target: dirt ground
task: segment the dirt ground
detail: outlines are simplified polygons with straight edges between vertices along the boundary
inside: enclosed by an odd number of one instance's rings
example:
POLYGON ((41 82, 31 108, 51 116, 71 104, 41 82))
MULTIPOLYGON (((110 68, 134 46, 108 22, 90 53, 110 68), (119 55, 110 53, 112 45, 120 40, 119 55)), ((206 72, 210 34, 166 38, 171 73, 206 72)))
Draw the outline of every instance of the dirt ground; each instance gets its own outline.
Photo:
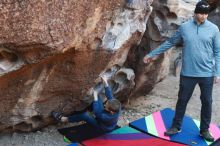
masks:
MULTIPOLYGON (((151 113, 168 107, 174 109, 176 104, 179 82, 179 78, 172 75, 169 75, 161 82, 157 84, 150 94, 140 97, 136 99, 132 99, 123 107, 122 114, 118 123, 118 124, 122 126, 126 125, 130 122, 137 119, 147 115, 151 113)), ((37 132, 25 134, 25 133, 21 134, 17 133, 9 134, 0 134, 0 146, 64 146, 68 144, 63 141, 63 137, 57 132, 56 128, 61 127, 67 127, 72 125, 70 124, 66 125, 62 124, 53 126, 49 127, 37 132)), ((193 95, 187 107, 186 114, 196 119, 200 119, 200 111, 201 105, 199 97, 200 91, 198 87, 195 90, 193 95)), ((220 110, 220 84, 215 84, 213 94, 213 111, 212 122, 216 123, 220 125, 220 114, 218 113, 220 110)))

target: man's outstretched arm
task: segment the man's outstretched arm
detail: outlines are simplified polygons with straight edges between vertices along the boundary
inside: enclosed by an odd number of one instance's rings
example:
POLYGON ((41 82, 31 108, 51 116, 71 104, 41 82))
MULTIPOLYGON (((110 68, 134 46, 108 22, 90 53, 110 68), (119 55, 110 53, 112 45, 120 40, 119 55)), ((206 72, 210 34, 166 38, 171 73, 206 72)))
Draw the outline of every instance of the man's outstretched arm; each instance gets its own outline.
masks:
POLYGON ((109 86, 107 77, 104 75, 102 75, 100 76, 104 84, 105 90, 105 94, 108 100, 114 99, 113 98, 113 96, 111 88, 109 86))
POLYGON ((152 61, 155 56, 163 53, 174 46, 178 44, 182 43, 181 28, 181 26, 176 32, 175 34, 171 36, 168 40, 163 43, 157 48, 152 51, 143 58, 143 62, 146 63, 148 63, 152 61))
POLYGON ((93 91, 94 100, 93 103, 93 111, 96 116, 97 117, 101 117, 103 109, 103 106, 99 105, 104 103, 100 103, 98 95, 98 92, 94 90, 93 91))

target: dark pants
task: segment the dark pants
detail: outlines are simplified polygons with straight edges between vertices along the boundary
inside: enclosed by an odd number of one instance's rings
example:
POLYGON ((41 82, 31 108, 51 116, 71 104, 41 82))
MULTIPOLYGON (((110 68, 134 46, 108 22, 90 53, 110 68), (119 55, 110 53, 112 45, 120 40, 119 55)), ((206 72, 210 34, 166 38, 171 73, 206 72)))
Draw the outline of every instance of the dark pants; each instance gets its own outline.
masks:
POLYGON ((92 113, 87 112, 83 112, 83 113, 72 115, 68 117, 68 121, 72 123, 77 122, 84 121, 90 125, 93 126, 98 129, 100 128, 98 123, 96 119, 94 118, 96 117, 93 117, 92 113))
POLYGON ((178 100, 176 105, 176 109, 175 118, 174 116, 172 127, 176 127, 180 129, 182 124, 183 117, 185 113, 187 104, 192 95, 193 92, 196 85, 198 84, 200 88, 201 92, 200 99, 202 104, 201 111, 201 118, 200 129, 201 131, 206 130, 208 130, 210 122, 211 122, 212 104, 212 95, 213 83, 214 77, 192 77, 180 76, 180 84, 178 96, 178 100))
MULTIPOLYGON (((84 121, 90 125, 98 129, 101 129, 96 118, 95 118, 94 114, 86 111, 87 112, 83 112, 81 113, 75 114, 68 116, 68 121, 72 123, 77 122, 84 121)), ((103 102, 101 98, 98 98, 98 102, 100 107, 103 109, 104 109, 103 104, 103 102)))
MULTIPOLYGON (((99 123, 101 122, 97 120, 99 118, 95 118, 95 113, 96 115, 95 111, 93 115, 93 113, 86 112, 82 112, 84 113, 74 114, 68 117, 68 121, 72 123, 77 122, 84 121, 90 125, 91 125, 96 128, 96 129, 101 130, 105 132, 107 132, 107 130, 102 128, 99 123)), ((105 89, 105 95, 109 101, 110 100, 113 99, 113 95, 110 87, 108 86, 106 86, 105 89)), ((103 112, 105 110, 104 107, 102 99, 99 96, 98 98, 98 104, 99 110, 103 112)), ((95 105, 93 104, 92 104, 93 106, 95 105)))

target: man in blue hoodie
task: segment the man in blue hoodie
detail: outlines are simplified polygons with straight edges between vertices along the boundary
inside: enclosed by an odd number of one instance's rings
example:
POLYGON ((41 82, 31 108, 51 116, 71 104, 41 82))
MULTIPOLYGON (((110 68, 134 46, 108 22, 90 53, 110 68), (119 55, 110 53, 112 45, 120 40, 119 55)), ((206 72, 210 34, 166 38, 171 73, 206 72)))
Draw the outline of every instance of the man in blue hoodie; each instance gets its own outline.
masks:
POLYGON ((209 11, 209 6, 207 2, 201 1, 196 4, 194 18, 182 24, 173 36, 166 41, 157 48, 152 51, 143 58, 144 63, 148 63, 152 61, 153 57, 162 53, 174 46, 174 45, 182 43, 183 44, 182 55, 182 65, 180 79, 180 84, 178 96, 178 100, 176 105, 176 109, 175 116, 171 128, 167 130, 164 134, 169 136, 176 134, 181 131, 181 127, 186 108, 188 102, 191 97, 195 87, 198 83, 201 91, 201 95, 200 97, 202 105, 201 110, 200 136, 204 137, 208 141, 214 141, 213 137, 209 131, 209 126, 211 121, 212 105, 212 96, 213 82, 217 83, 220 79, 220 36, 218 27, 214 24, 207 20, 208 15, 209 11))
POLYGON ((94 100, 92 104, 93 108, 93 114, 89 113, 90 112, 85 112, 78 114, 71 115, 67 117, 63 116, 62 114, 58 112, 52 111, 51 115, 57 120, 63 122, 70 122, 72 123, 77 122, 84 121, 98 129, 104 132, 109 132, 115 129, 116 128, 120 113, 121 109, 121 105, 120 101, 114 98, 113 99, 113 95, 108 83, 107 78, 105 75, 102 75, 101 78, 104 84, 105 88, 105 94, 107 98, 107 100, 105 104, 103 106, 103 102, 101 98, 99 97, 98 96, 98 92, 94 90, 93 91, 94 100))

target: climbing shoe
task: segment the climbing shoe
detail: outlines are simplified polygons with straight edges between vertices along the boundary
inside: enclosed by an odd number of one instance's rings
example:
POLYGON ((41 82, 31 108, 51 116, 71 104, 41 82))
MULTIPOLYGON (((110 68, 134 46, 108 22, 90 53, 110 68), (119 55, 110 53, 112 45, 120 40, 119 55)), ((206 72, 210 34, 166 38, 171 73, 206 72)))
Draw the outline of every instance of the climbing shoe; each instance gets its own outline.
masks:
POLYGON ((61 121, 61 118, 64 116, 60 113, 55 111, 52 111, 51 114, 52 117, 59 121, 61 121))

